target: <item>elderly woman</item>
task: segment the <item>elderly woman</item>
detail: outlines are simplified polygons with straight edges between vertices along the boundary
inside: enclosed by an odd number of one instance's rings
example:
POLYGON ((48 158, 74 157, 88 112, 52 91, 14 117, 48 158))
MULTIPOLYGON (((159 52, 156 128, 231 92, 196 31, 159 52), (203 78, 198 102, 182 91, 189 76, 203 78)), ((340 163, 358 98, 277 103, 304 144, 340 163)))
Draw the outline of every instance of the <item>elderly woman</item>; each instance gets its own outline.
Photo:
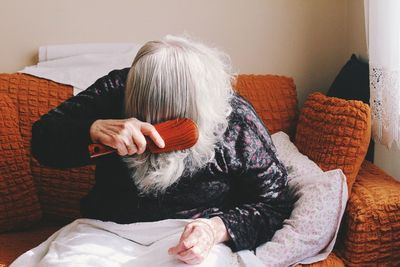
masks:
POLYGON ((243 98, 233 92, 232 85, 233 78, 227 56, 217 50, 181 37, 168 36, 162 40, 148 42, 139 51, 130 68, 113 71, 98 80, 85 91, 71 98, 44 116, 33 125, 32 153, 43 164, 55 167, 74 167, 91 164, 87 147, 91 142, 102 143, 118 150, 117 154, 108 155, 96 160, 96 182, 94 187, 81 203, 81 210, 84 217, 126 224, 136 222, 154 221, 170 218, 194 219, 185 228, 178 243, 167 251, 185 263, 194 264, 201 262, 208 254, 213 245, 223 242, 234 251, 252 249, 269 240, 291 212, 291 203, 288 196, 286 170, 277 157, 269 133, 251 105, 243 98), (190 118, 198 124, 199 138, 195 146, 185 150, 155 155, 145 151, 146 143, 145 135, 150 137, 161 148, 166 144, 151 124, 177 118, 190 118))

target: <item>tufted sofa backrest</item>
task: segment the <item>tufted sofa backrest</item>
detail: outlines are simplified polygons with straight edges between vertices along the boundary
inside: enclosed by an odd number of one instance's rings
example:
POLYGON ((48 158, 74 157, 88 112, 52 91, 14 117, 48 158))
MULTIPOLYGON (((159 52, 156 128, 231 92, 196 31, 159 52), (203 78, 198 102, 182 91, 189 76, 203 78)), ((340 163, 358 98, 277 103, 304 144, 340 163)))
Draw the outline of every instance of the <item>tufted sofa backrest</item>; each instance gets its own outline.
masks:
MULTIPOLYGON (((42 115, 72 96, 72 87, 24 74, 17 74, 0 74, 0 92, 6 94, 11 98, 19 113, 19 125, 23 144, 29 154, 32 172, 37 189, 42 209, 45 216, 55 219, 71 219, 79 217, 79 200, 86 195, 94 183, 94 166, 69 169, 55 169, 41 166, 30 154, 31 126, 42 115)), ((297 104, 296 89, 292 79, 283 76, 263 75, 239 75, 236 82, 236 91, 251 102, 271 133, 282 130, 293 136, 297 114, 297 104)))
POLYGON ((252 103, 257 113, 261 118, 271 134, 280 131, 286 132, 289 136, 294 137, 295 130, 298 113, 298 106, 296 87, 292 78, 274 75, 238 75, 235 87, 238 93, 243 96, 252 103))

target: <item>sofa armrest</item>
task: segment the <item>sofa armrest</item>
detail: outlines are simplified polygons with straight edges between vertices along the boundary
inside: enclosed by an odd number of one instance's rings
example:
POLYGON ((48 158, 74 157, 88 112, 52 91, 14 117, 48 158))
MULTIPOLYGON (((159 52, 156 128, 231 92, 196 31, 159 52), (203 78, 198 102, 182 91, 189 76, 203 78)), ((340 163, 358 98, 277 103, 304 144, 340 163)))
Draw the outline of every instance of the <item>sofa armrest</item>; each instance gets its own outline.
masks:
POLYGON ((372 263, 382 266, 400 266, 400 182, 395 180, 369 161, 364 161, 354 184, 352 193, 349 199, 341 230, 340 237, 337 244, 338 252, 347 266, 368 266, 372 263))
MULTIPOLYGON (((94 166, 89 166, 70 169, 56 169, 42 166, 29 154, 31 158, 31 168, 33 177, 38 193, 44 217, 55 219, 65 222, 80 217, 79 206, 80 199, 88 193, 94 184, 94 166)), ((67 99, 72 96, 73 88, 70 86, 56 83, 52 81, 20 73, 13 74, 0 74, 0 93, 6 94, 13 102, 18 112, 19 119, 17 121, 22 139, 22 143, 27 150, 30 151, 31 135, 32 124, 41 116, 67 99)))
MULTIPOLYGON (((13 103, 12 99, 6 94, 0 92, 0 232, 12 230, 26 229, 41 219, 42 214, 36 187, 34 182, 29 164, 28 152, 23 143, 18 123, 19 119, 17 107, 13 103)), ((3 249, 0 243, 0 252, 3 249)))

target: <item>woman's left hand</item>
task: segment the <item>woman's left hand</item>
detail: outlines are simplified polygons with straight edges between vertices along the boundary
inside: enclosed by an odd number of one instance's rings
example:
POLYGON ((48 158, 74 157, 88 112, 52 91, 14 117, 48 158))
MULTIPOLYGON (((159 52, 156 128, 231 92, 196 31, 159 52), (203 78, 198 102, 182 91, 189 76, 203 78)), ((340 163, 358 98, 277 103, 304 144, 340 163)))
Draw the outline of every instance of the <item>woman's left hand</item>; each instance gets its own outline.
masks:
POLYGON ((171 255, 176 255, 177 258, 188 264, 200 264, 208 255, 213 246, 217 243, 225 241, 228 239, 228 235, 225 226, 219 217, 215 217, 211 219, 198 219, 186 225, 178 243, 175 247, 170 248, 167 252, 171 255))

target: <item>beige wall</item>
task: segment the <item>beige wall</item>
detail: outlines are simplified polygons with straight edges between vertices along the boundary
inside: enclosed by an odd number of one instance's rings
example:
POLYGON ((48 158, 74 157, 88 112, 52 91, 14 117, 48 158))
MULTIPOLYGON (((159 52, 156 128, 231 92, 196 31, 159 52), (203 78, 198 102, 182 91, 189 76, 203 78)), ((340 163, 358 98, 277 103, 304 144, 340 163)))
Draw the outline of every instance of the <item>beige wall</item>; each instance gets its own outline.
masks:
POLYGON ((366 37, 365 27, 364 6, 364 0, 347 0, 348 34, 348 50, 349 54, 354 53, 358 55, 363 61, 368 61, 368 55, 366 37))
MULTIPOLYGON (((65 1, 43 0, 30 1, 18 0, 3 0, 1 4, 0 17, 1 48, 0 53, 0 72, 13 72, 36 62, 37 50, 40 45, 94 42, 135 42, 142 43, 151 39, 156 39, 170 33, 175 34, 188 33, 208 43, 218 46, 231 55, 235 70, 241 73, 263 73, 282 74, 293 77, 297 85, 300 104, 311 91, 326 91, 339 70, 353 51, 367 60, 363 6, 363 0, 208 0, 170 0, 166 1, 142 0, 120 0, 116 1, 96 0, 73 0, 65 1)), ((400 178, 400 165, 394 162, 400 155, 400 151, 394 148, 389 150, 378 144, 376 148, 375 162, 395 177, 400 178)))
POLYGON ((298 90, 301 103, 309 92, 317 90, 325 91, 348 56, 347 47, 346 0, 331 1, 327 0, 176 0, 161 1, 143 0, 138 1, 126 0, 111 1, 101 0, 73 0, 65 1, 43 0, 30 1, 18 0, 2 0, 0 14, 1 49, 0 56, 0 72, 13 72, 36 62, 37 50, 40 45, 71 43, 98 42, 141 42, 159 38, 168 33, 177 34, 186 32, 198 38, 221 48, 231 55, 235 70, 241 73, 265 73, 282 74, 294 77, 298 90))
POLYGON ((389 174, 396 178, 396 179, 400 181, 400 165, 399 161, 400 157, 400 150, 394 143, 391 149, 389 149, 385 146, 382 145, 376 142, 375 147, 375 155, 374 160, 376 165, 377 165, 387 172, 389 174))

